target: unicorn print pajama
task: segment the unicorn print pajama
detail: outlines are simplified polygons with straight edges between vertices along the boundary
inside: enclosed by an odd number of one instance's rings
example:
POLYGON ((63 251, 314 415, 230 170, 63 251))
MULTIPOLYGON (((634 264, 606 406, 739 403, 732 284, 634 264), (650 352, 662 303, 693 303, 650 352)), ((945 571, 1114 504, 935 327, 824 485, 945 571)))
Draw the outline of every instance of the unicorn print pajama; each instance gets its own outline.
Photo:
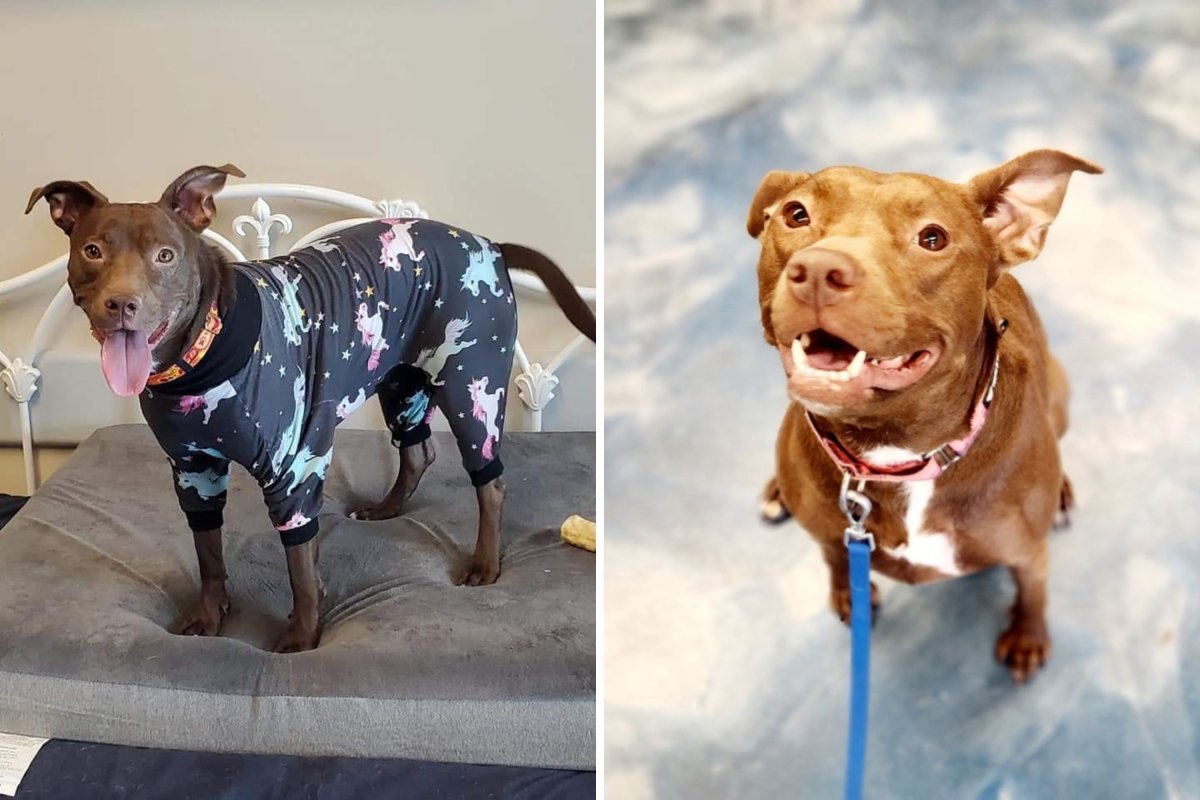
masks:
POLYGON ((171 463, 178 498, 193 531, 221 527, 231 461, 243 465, 262 487, 269 514, 285 545, 302 544, 315 536, 336 425, 377 393, 395 445, 405 448, 427 439, 435 406, 446 416, 474 485, 481 486, 502 475, 499 447, 517 324, 515 300, 499 249, 482 237, 430 220, 390 219, 356 225, 278 259, 235 264, 236 299, 222 316, 214 306, 197 341, 178 360, 154 373, 140 399, 144 414, 171 463))

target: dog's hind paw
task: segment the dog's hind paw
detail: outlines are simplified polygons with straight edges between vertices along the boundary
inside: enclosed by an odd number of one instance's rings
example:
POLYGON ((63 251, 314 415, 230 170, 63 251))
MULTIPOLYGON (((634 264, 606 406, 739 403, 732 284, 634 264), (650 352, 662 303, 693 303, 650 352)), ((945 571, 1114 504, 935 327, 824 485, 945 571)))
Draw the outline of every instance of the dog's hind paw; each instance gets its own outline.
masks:
POLYGON ((389 505, 385 503, 380 504, 351 512, 348 516, 352 519, 364 521, 377 521, 395 518, 402 514, 402 507, 389 505))
POLYGON ((760 498, 759 513, 762 520, 769 524, 778 524, 784 522, 791 516, 790 512, 783 503, 776 479, 771 477, 760 498))
POLYGON ((772 524, 778 524, 787 520, 790 516, 790 512, 777 500, 765 500, 760 503, 759 509, 761 518, 767 523, 772 524))
POLYGON ((1071 526, 1071 513, 1076 505, 1070 480, 1064 474, 1060 491, 1059 506, 1052 524, 1052 530, 1063 530, 1071 526))

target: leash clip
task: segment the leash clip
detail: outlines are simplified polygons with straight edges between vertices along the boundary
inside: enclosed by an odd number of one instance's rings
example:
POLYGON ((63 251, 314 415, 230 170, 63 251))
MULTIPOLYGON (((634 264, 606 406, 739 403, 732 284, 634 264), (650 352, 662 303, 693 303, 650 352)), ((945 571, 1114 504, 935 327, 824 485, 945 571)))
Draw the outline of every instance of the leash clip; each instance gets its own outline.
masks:
POLYGON ((927 454, 926 457, 932 459, 938 463, 940 467, 944 470, 961 460, 963 454, 957 451, 948 443, 927 454))
POLYGON ((859 479, 857 489, 851 489, 851 476, 849 472, 844 472, 839 495, 839 508, 846 517, 849 524, 843 535, 843 543, 848 549, 852 541, 865 542, 872 553, 876 547, 874 535, 866 530, 866 520, 873 507, 870 499, 863 494, 865 480, 859 479))

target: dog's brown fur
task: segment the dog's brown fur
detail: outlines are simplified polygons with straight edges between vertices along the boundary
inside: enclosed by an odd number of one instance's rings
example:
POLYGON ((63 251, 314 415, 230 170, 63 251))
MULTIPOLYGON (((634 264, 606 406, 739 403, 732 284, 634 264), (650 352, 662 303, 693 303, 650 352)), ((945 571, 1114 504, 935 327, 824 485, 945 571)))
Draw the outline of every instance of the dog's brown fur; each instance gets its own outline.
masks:
MULTIPOLYGON (((1040 320, 1018 283, 1005 270, 1040 253, 1048 225, 1059 210, 1071 171, 1101 172, 1095 165, 1055 151, 1033 151, 961 185, 913 174, 886 175, 851 167, 836 167, 813 174, 772 172, 762 182, 749 212, 748 231, 763 245, 758 270, 762 319, 766 341, 779 348, 787 370, 790 343, 802 334, 823 328, 872 355, 884 357, 926 349, 939 354, 929 370, 905 389, 838 392, 790 380, 793 398, 778 434, 776 471, 765 492, 774 519, 791 513, 820 544, 831 575, 831 606, 848 620, 849 598, 846 552, 841 535, 847 524, 836 503, 842 473, 818 443, 804 414, 808 406, 822 426, 858 455, 883 445, 924 453, 967 433, 971 410, 990 378, 991 355, 998 349, 1001 367, 994 401, 981 434, 967 456, 938 478, 921 528, 947 534, 961 574, 998 564, 1008 566, 1017 584, 1017 597, 1010 624, 997 641, 996 654, 1019 683, 1031 676, 1049 656, 1050 638, 1045 624, 1046 536, 1059 510, 1066 512, 1071 492, 1060 465, 1057 442, 1067 428, 1066 374, 1050 354, 1040 320), (919 247, 916 236, 932 223, 949 233, 949 245, 936 253, 919 247), (782 217, 793 210, 801 202, 812 220, 796 227, 782 217), (814 286, 804 283, 812 274, 827 282, 814 286)), ((887 550, 907 543, 906 492, 895 483, 871 482, 866 491, 875 505, 868 524, 878 543, 871 566, 887 576, 913 584, 948 577, 939 570, 892 556, 887 550)))
MULTIPOLYGON (((53 220, 70 238, 68 281, 76 303, 86 312, 96 338, 121 329, 154 332, 166 323, 166 331, 152 343, 155 363, 172 363, 200 332, 207 311, 215 300, 223 311, 233 299, 233 272, 220 251, 199 237, 216 216, 215 195, 222 189, 228 175, 245 176, 236 166, 195 166, 171 182, 157 203, 112 203, 88 182, 56 181, 33 191, 26 209, 27 214, 45 197, 53 220)), ((316 539, 285 549, 294 605, 287 628, 275 646, 276 652, 295 652, 315 648, 319 640, 318 604, 325 591, 317 568, 318 544, 316 539)), ((220 529, 194 532, 201 582, 200 597, 178 624, 180 634, 217 635, 230 608, 220 529)), ((500 575, 500 535, 505 486, 500 477, 477 489, 479 525, 475 552, 456 582, 470 587, 494 583, 500 575)), ((595 341, 595 316, 560 268, 540 252, 520 245, 500 244, 507 268, 529 270, 543 280, 552 297, 579 330, 595 341)), ((397 517, 435 456, 429 441, 401 449, 399 472, 392 490, 379 503, 355 515, 364 520, 397 517)))

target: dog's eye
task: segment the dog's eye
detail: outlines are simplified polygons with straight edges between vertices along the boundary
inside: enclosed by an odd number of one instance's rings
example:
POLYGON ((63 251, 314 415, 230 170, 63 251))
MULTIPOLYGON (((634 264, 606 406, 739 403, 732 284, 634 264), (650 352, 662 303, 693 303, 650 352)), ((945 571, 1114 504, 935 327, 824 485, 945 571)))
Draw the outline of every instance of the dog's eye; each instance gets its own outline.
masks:
POLYGON ((163 264, 169 264, 174 260, 175 256, 174 252, 168 248, 161 248, 156 255, 156 262, 163 264))
POLYGON ((810 217, 804 205, 798 202, 791 202, 786 205, 783 211, 785 221, 788 226, 793 228, 802 227, 810 224, 810 217))
POLYGON ((94 244, 88 244, 83 247, 83 252, 86 257, 94 260, 100 258, 102 254, 100 248, 94 244))
POLYGON ((921 230, 917 238, 920 246, 925 249, 932 251, 939 251, 945 248, 948 243, 949 239, 948 235, 944 229, 936 225, 930 225, 921 230))

